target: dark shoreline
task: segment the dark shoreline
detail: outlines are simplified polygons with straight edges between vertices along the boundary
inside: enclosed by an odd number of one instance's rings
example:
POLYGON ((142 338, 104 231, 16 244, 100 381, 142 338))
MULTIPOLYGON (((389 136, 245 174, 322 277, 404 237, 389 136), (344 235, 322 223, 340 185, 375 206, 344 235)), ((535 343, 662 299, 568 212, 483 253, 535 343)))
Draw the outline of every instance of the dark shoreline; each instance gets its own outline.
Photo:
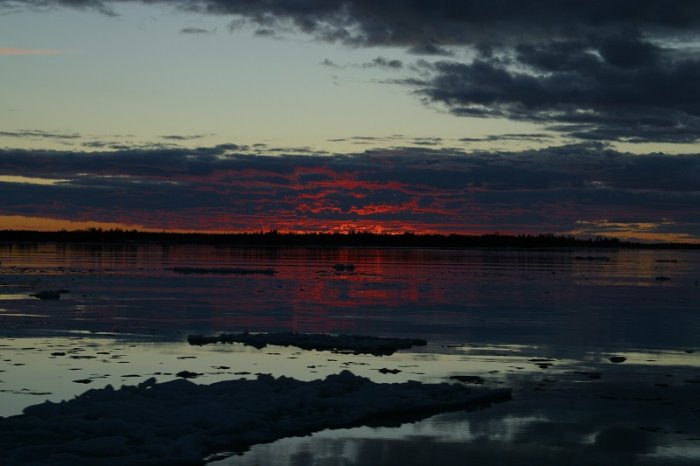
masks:
POLYGON ((623 241, 616 238, 602 237, 586 239, 548 234, 530 235, 506 235, 502 234, 462 235, 419 234, 408 232, 401 234, 382 234, 359 232, 343 234, 339 233, 281 233, 276 231, 245 233, 196 233, 148 232, 133 230, 119 230, 88 229, 84 230, 47 232, 24 230, 0 230, 0 243, 71 243, 116 244, 208 245, 243 247, 375 247, 467 249, 474 248, 521 248, 525 249, 554 248, 635 249, 674 249, 691 250, 700 249, 700 244, 686 243, 644 243, 623 241))

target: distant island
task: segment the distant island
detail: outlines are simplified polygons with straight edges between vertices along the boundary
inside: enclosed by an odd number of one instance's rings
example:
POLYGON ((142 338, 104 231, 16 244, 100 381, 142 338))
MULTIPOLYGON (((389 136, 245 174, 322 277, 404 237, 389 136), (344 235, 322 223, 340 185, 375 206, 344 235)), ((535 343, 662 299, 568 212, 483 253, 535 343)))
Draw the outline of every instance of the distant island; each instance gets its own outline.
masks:
POLYGON ((590 248, 677 249, 700 249, 700 244, 686 243, 644 243, 625 241, 613 237, 580 238, 552 234, 524 235, 490 234, 474 235, 452 234, 425 234, 409 232, 398 234, 382 234, 366 232, 336 233, 290 233, 273 230, 265 232, 229 233, 203 233, 149 232, 134 230, 90 228, 85 230, 57 231, 0 230, 0 242, 9 243, 78 243, 145 244, 192 244, 255 247, 398 247, 431 248, 590 248))

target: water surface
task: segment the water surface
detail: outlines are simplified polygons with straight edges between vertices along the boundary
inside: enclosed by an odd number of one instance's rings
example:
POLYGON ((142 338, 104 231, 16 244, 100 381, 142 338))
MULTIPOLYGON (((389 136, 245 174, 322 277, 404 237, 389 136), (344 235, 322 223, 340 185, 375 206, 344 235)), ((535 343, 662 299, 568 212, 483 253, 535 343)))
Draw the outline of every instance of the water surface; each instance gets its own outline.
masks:
POLYGON ((205 246, 0 244, 0 415, 18 414, 24 406, 47 400, 59 401, 89 388, 138 383, 151 375, 166 381, 182 370, 197 371, 201 383, 268 372, 308 380, 346 369, 384 382, 443 381, 453 375, 479 375, 487 386, 513 386, 515 400, 475 413, 451 413, 393 428, 363 428, 321 432, 310 437, 282 440, 224 460, 228 465, 277 464, 425 464, 425 457, 446 464, 463 464, 466 457, 480 464, 694 464, 700 461, 700 285, 700 253, 693 251, 569 250, 466 250, 335 248, 253 249, 205 246), (238 345, 188 346, 184 339, 188 334, 241 331, 245 330, 349 333, 427 338, 429 345, 382 358, 276 348, 256 350, 238 345), (181 274, 177 268, 275 270, 275 274, 181 274), (59 300, 40 300, 32 295, 41 290, 67 290, 59 300), (354 264, 354 270, 335 270, 334 264, 354 264), (610 356, 625 356, 624 363, 611 363, 610 356), (401 372, 382 374, 383 367, 401 372))

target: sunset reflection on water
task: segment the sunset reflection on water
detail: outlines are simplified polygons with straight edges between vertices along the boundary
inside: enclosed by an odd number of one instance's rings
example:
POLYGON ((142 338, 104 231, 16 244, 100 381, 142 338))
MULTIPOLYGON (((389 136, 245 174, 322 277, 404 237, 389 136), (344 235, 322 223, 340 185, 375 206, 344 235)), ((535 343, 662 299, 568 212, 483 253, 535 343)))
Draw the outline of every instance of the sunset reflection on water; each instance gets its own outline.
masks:
POLYGON ((570 250, 474 250, 335 248, 235 248, 207 246, 0 244, 0 358, 0 408, 7 416, 44 399, 63 400, 92 387, 138 383, 153 375, 160 381, 172 379, 179 370, 198 372, 200 384, 267 373, 310 380, 347 369, 380 382, 444 382, 454 375, 481 376, 486 387, 512 387, 514 400, 480 412, 446 414, 398 427, 322 431, 310 437, 284 439, 221 462, 229 466, 304 464, 317 460, 329 464, 374 464, 388 466, 418 464, 425 453, 448 464, 461 464, 466 455, 485 464, 577 464, 575 458, 591 458, 599 464, 691 464, 700 458, 694 438, 700 437, 697 427, 700 335, 700 255, 696 251, 570 250), (382 358, 272 347, 256 350, 238 345, 188 346, 187 334, 250 331, 288 331, 424 337, 430 344, 382 358), (57 300, 40 300, 33 295, 41 290, 68 290, 57 300), (219 269, 236 269, 247 273, 203 273, 219 269), (194 273, 177 273, 180 267, 200 270, 194 273), (612 356, 626 358, 623 364, 611 363, 612 356), (91 380, 88 388, 74 380, 91 380))
POLYGON ((664 251, 484 250, 333 248, 236 248, 205 246, 108 245, 39 245, 1 245, 0 294, 5 312, 0 314, 4 328, 33 332, 67 330, 131 331, 165 333, 181 331, 255 331, 348 332, 429 337, 438 341, 557 344, 606 344, 621 336, 631 346, 660 345, 693 345, 698 319, 691 305, 700 301, 700 255, 693 251, 664 251), (173 269, 180 267, 202 268, 274 269, 275 274, 180 274, 173 269), (58 301, 40 301, 30 295, 44 289, 69 289, 58 301), (591 254, 608 256, 608 261, 576 260, 591 254), (41 315, 43 319, 24 320, 9 314, 41 315), (334 264, 353 264, 354 270, 335 270, 334 264), (668 276, 670 280, 658 281, 658 276, 668 276))

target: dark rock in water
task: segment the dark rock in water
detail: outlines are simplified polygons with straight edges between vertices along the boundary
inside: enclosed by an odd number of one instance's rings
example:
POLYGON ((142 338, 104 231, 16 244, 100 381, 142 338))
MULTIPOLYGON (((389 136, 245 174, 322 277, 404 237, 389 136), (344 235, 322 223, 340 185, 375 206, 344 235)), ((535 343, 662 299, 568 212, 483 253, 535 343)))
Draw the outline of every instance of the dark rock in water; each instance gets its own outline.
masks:
POLYGON ((482 377, 478 376, 453 375, 455 376, 450 376, 450 379, 457 380, 461 382, 473 384, 480 384, 480 385, 484 383, 484 379, 482 377))
POLYGON ((90 379, 78 379, 80 380, 75 380, 72 382, 76 383, 87 384, 92 383, 92 380, 90 379))
POLYGON ((202 374, 200 374, 195 372, 186 371, 185 369, 185 371, 181 371, 176 374, 177 377, 185 378, 186 379, 195 378, 202 374))
POLYGON ((613 356, 608 359, 613 363, 621 363, 627 360, 626 359, 626 358, 622 356, 613 356))
POLYGON ((657 276, 656 279, 658 281, 666 281, 670 280, 670 277, 666 276, 657 276))
POLYGON ((67 290, 59 289, 61 290, 43 290, 31 295, 37 298, 43 300, 56 300, 60 299, 61 295, 62 294, 67 292, 67 290))
POLYGON ((333 268, 337 271, 354 271, 355 269, 355 265, 351 263, 344 264, 340 263, 333 265, 333 268))
POLYGON ((401 372, 402 371, 398 369, 394 369, 382 368, 378 370, 378 371, 383 374, 396 374, 401 372))

